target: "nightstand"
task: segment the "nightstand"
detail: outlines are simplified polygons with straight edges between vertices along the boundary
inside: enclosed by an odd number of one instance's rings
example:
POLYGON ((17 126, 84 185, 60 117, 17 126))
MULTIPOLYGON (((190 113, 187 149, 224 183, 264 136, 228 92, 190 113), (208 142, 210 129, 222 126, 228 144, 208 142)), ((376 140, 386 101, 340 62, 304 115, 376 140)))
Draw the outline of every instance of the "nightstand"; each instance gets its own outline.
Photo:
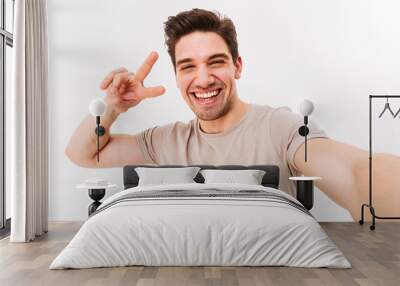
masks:
POLYGON ((117 188, 117 185, 106 182, 105 184, 97 184, 99 185, 93 184, 88 184, 86 181, 85 183, 77 185, 76 188, 79 189, 87 189, 89 197, 93 200, 93 203, 88 206, 88 216, 90 216, 101 204, 100 200, 104 197, 107 189, 117 188))
POLYGON ((296 199, 302 203, 304 207, 308 210, 311 210, 313 206, 314 200, 314 181, 319 179, 320 181, 321 177, 313 177, 299 176, 297 177, 291 177, 288 179, 295 181, 296 181, 296 199))

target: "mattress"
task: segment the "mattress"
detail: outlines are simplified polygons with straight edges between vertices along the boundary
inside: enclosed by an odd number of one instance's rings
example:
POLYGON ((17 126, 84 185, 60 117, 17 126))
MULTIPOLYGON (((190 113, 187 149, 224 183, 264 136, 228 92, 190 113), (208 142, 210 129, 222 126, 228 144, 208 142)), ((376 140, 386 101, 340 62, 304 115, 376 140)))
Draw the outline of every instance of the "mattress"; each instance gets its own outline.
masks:
POLYGON ((50 265, 50 269, 113 267, 138 265, 151 266, 276 266, 311 267, 350 268, 350 264, 343 254, 330 239, 312 215, 294 198, 277 189, 256 185, 232 184, 209 184, 190 183, 182 184, 139 186, 122 191, 106 199, 98 209, 82 226, 75 236, 50 265))

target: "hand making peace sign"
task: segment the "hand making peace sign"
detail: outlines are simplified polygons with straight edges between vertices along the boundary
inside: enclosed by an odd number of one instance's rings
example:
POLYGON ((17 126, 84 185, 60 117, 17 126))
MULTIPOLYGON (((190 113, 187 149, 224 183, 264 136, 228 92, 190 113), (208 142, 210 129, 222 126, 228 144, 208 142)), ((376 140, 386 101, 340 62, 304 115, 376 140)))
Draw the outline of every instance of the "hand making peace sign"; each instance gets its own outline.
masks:
POLYGON ((151 52, 142 65, 137 71, 136 73, 130 72, 125 68, 120 68, 113 71, 109 74, 106 77, 102 82, 100 87, 102 90, 106 90, 107 95, 105 100, 106 100, 108 107, 113 109, 119 113, 125 112, 130 108, 139 104, 142 99, 159 96, 165 93, 165 88, 162 86, 150 87, 146 87, 142 84, 144 80, 150 72, 154 64, 158 58, 158 54, 155 52, 151 52))

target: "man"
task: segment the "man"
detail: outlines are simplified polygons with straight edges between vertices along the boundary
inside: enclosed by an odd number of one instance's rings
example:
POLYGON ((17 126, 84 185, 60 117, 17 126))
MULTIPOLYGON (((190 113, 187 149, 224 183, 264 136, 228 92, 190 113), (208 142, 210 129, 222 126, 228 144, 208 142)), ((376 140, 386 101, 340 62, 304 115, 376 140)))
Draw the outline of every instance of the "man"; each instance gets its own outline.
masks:
MULTIPOLYGON (((177 83, 183 98, 195 114, 196 118, 187 123, 177 122, 148 129, 136 135, 120 134, 109 134, 110 127, 120 114, 139 104, 144 99, 160 96, 166 92, 163 86, 145 87, 143 82, 159 56, 155 52, 151 53, 136 73, 120 68, 110 73, 101 84, 101 88, 107 92, 106 101, 109 108, 101 121, 107 132, 100 140, 101 158, 100 163, 96 163, 96 137, 93 131, 95 124, 94 118, 88 115, 74 133, 66 149, 66 154, 74 163, 86 167, 118 167, 130 164, 211 164, 215 165, 228 164, 277 164, 280 168, 282 190, 294 195, 294 184, 288 180, 288 176, 303 174, 323 177, 315 184, 337 203, 348 210, 354 219, 359 219, 361 203, 368 201, 368 152, 330 139, 311 122, 308 147, 309 157, 308 163, 304 161, 304 138, 298 134, 298 129, 302 124, 302 117, 292 112, 287 108, 275 108, 246 103, 239 98, 235 82, 240 78, 242 69, 242 59, 239 55, 235 28, 231 20, 206 10, 194 9, 169 18, 165 25, 166 43, 174 68, 177 83)), ((400 179, 396 175, 400 169, 400 157, 381 154, 374 157, 375 188, 374 203, 380 215, 394 215, 400 205, 400 192, 394 189, 400 184, 400 179)))

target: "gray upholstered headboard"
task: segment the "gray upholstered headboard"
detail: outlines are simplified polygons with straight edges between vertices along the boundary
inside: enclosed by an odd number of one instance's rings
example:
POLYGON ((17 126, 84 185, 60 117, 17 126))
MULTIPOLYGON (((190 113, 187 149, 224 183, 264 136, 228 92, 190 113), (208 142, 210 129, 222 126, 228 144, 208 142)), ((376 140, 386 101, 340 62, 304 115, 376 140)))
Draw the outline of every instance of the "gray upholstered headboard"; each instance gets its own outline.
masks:
MULTIPOLYGON (((202 169, 223 169, 227 170, 254 169, 267 171, 262 180, 262 185, 268 187, 279 189, 279 167, 275 165, 251 165, 247 166, 241 165, 221 165, 217 166, 207 165, 189 165, 192 166, 196 166, 202 169)), ((138 186, 139 177, 134 169, 137 167, 155 167, 153 168, 161 167, 165 168, 184 167, 183 165, 157 165, 159 166, 151 165, 128 165, 123 168, 123 177, 124 189, 138 186)), ((204 179, 200 173, 198 173, 194 180, 199 183, 204 183, 204 179)))

